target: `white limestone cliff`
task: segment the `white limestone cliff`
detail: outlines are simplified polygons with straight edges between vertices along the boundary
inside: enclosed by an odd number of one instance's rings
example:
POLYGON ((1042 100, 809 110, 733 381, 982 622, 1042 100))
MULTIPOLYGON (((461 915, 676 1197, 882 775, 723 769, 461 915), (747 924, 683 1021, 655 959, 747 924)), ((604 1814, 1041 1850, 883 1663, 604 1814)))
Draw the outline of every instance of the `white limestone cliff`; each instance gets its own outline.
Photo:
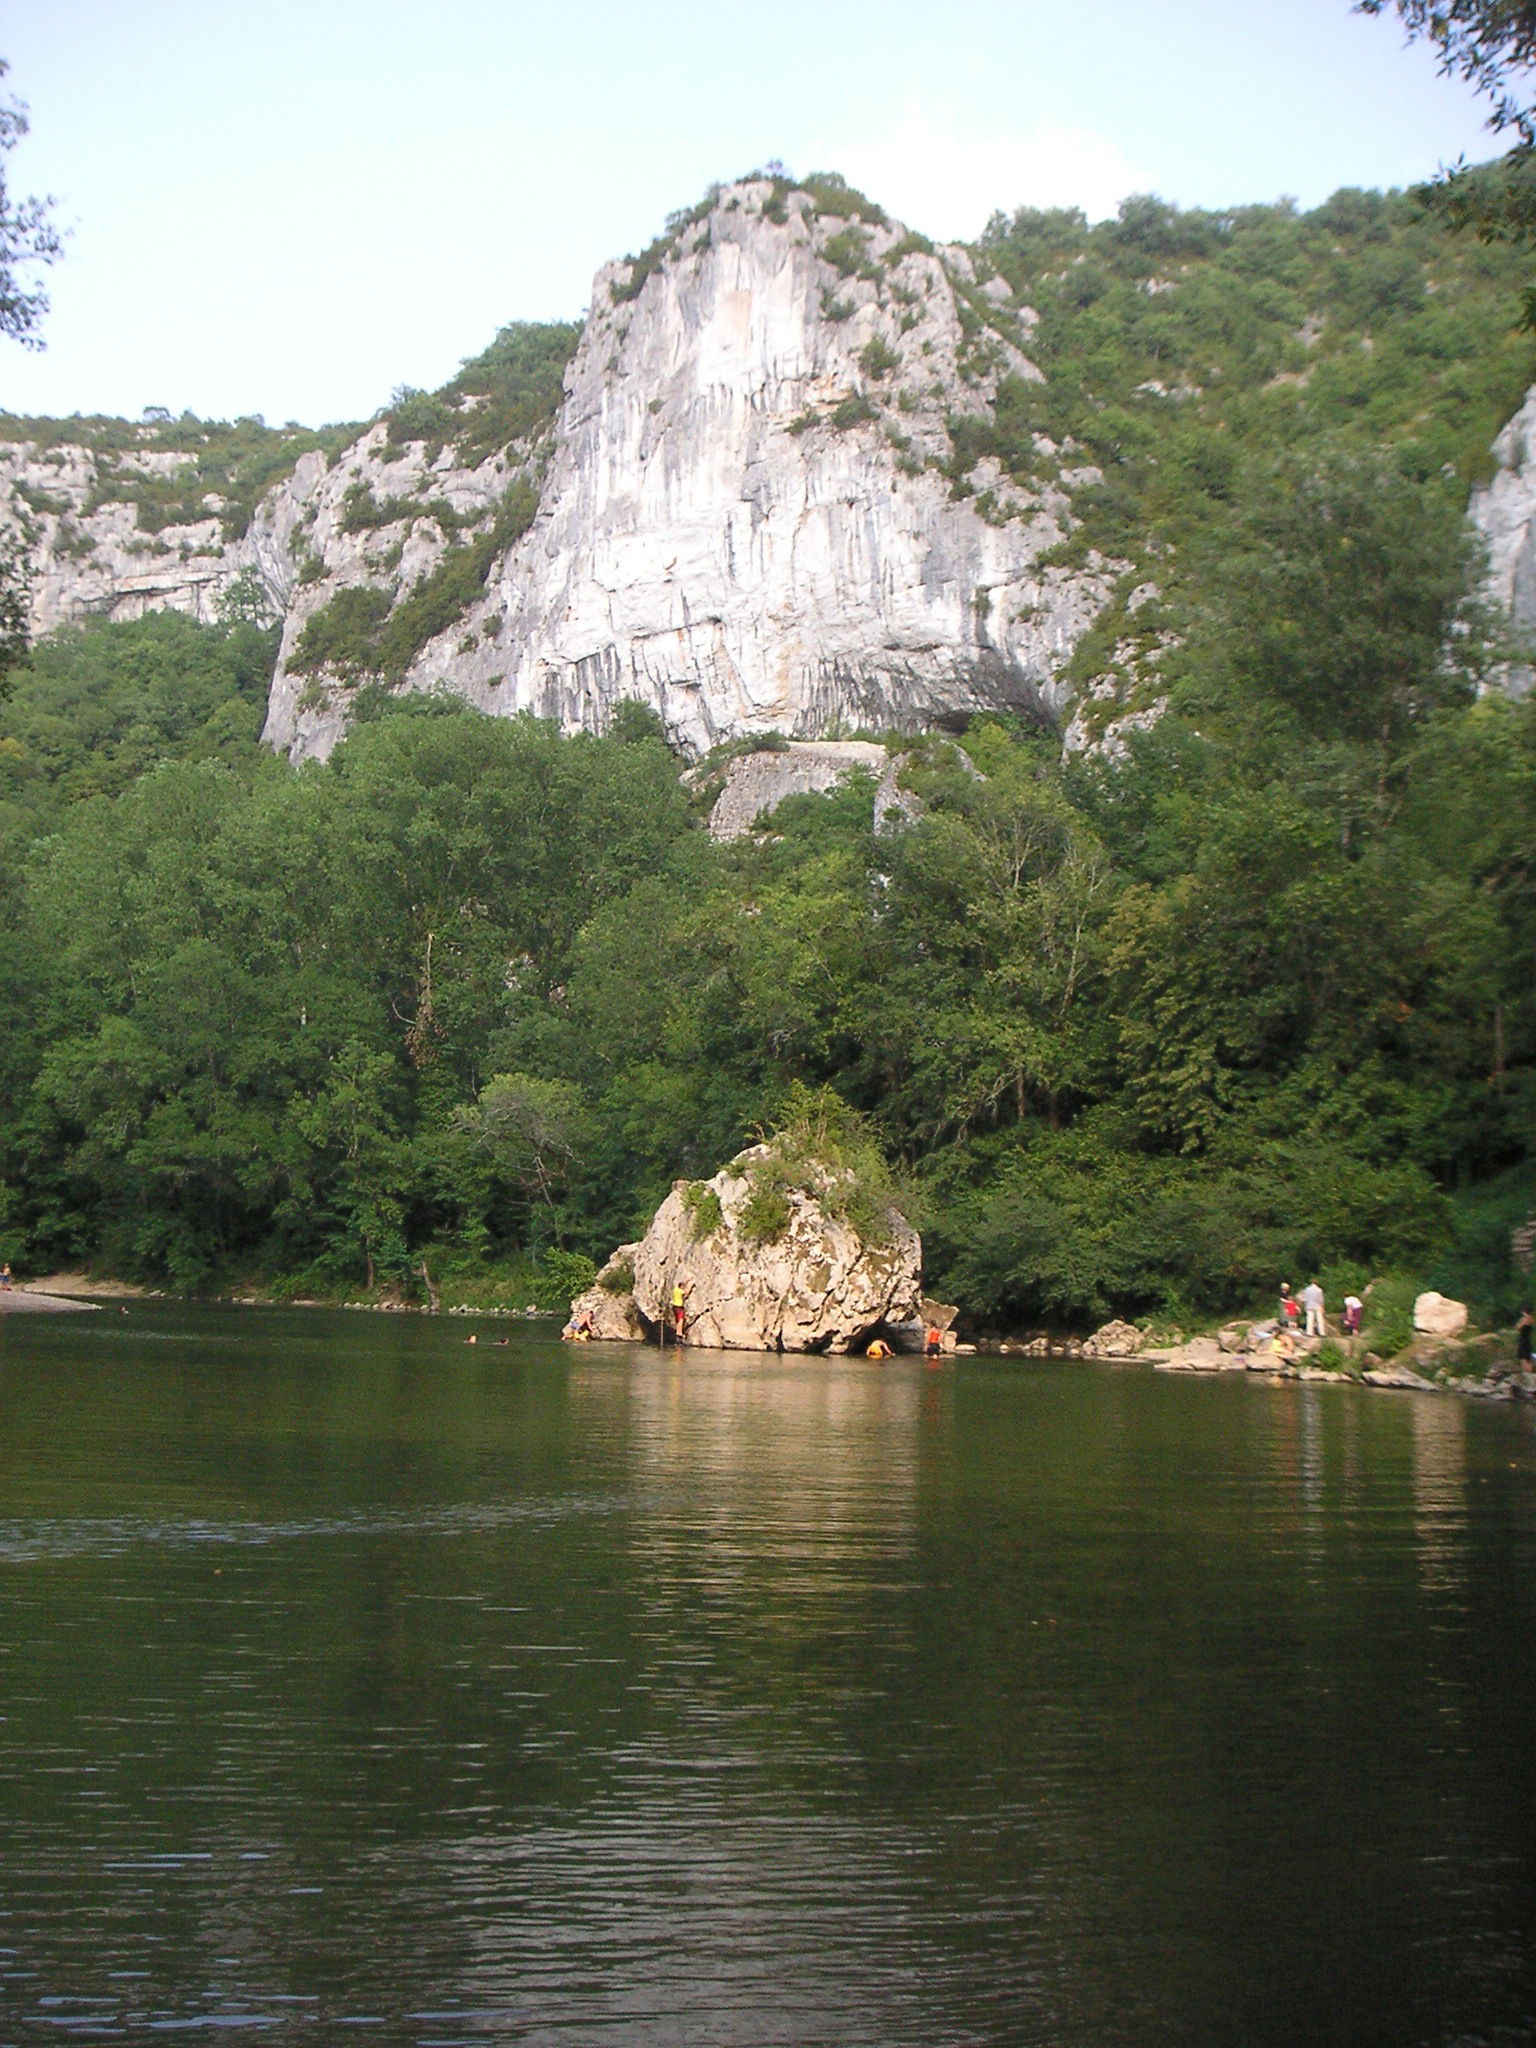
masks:
MULTIPOLYGON (((1507 619, 1517 645, 1536 646, 1536 387, 1532 387, 1522 405, 1492 445, 1496 468, 1490 481, 1474 490, 1469 514, 1488 548, 1488 574, 1484 593, 1507 619)), ((1536 670, 1529 660, 1515 659, 1499 678, 1512 695, 1525 696, 1536 680, 1536 670)))
POLYGON ((34 639, 91 616, 126 621, 154 609, 171 608, 211 623, 218 615, 220 600, 251 563, 250 548, 225 544, 217 503, 199 520, 146 531, 127 496, 114 497, 114 487, 136 477, 164 476, 190 462, 191 456, 151 448, 116 451, 110 458, 85 445, 0 442, 0 530, 22 539, 31 562, 30 631, 34 639))
MULTIPOLYGON (((983 464, 972 478, 991 517, 925 462, 949 457, 948 415, 985 412, 1001 376, 1039 377, 1022 350, 1029 323, 985 297, 986 326, 941 258, 899 227, 818 215, 803 191, 777 207, 767 180, 731 185, 640 282, 626 262, 599 271, 590 318, 573 361, 535 523, 492 572, 480 602, 419 651, 403 686, 450 689, 492 713, 536 712, 569 727, 603 728, 621 698, 653 705, 676 741, 696 753, 730 737, 772 730, 813 737, 845 723, 916 729, 983 707, 1059 708, 1056 673, 1105 597, 1109 574, 1036 567, 1064 530, 1069 500, 1059 489, 1028 498, 983 464)), ((326 573, 290 611, 267 729, 268 742, 299 756, 326 753, 346 725, 345 680, 294 670, 303 623, 343 585, 371 576, 367 562, 335 552, 322 512, 312 534, 326 573)), ((381 498, 396 485, 380 466, 378 428, 337 466, 381 498)))
MULTIPOLYGON (((92 615, 124 620, 163 606, 214 619, 239 591, 284 626, 265 737, 296 757, 326 755, 343 733, 368 662, 317 658, 310 626, 356 589, 397 625, 391 687, 448 690, 497 715, 527 711, 600 731, 626 697, 654 706, 675 743, 692 752, 760 733, 835 742, 851 728, 924 730, 990 707, 1042 712, 1066 727, 1067 744, 1113 748, 1161 708, 1155 702, 1116 718, 1091 688, 1074 704, 1060 672, 1112 589, 1117 565, 1045 566, 1041 560, 1070 527, 1070 490, 1095 478, 1089 469, 1027 491, 984 460, 953 485, 954 420, 988 413, 1002 379, 1039 377, 1027 354, 1034 317, 970 251, 933 247, 864 207, 817 212, 815 195, 760 179, 729 185, 638 260, 603 267, 557 420, 543 434, 469 459, 453 443, 393 442, 389 420, 372 423, 334 463, 312 451, 266 493, 238 539, 224 502, 210 492, 199 517, 151 530, 133 480, 168 479, 193 457, 156 445, 149 426, 88 447, 45 441, 0 443, 0 531, 22 532, 32 557, 34 634, 92 615), (422 604, 450 548, 481 547, 465 603, 422 604), (539 509, 524 531, 499 526, 512 485, 539 509)), ((1471 506, 1490 548, 1490 593, 1536 641, 1536 390, 1494 445, 1498 468, 1471 506)), ((1531 687, 1533 669, 1519 664, 1504 679, 1516 691, 1531 687)))

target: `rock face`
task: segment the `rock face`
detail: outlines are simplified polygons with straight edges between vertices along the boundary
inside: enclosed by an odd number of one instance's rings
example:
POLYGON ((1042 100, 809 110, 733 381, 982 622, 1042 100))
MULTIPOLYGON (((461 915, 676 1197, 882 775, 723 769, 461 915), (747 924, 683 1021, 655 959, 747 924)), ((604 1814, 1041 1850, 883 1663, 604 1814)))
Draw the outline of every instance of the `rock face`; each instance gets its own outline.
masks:
POLYGON ((240 539, 224 539, 217 492, 190 507, 208 515, 151 532, 143 477, 186 473, 190 455, 133 441, 154 431, 124 425, 111 448, 14 442, 0 449, 0 499, 25 526, 34 563, 34 632, 93 614, 122 619, 162 605, 213 618, 234 582, 249 575, 284 630, 266 737, 294 755, 325 755, 346 727, 351 689, 368 664, 318 658, 308 623, 354 588, 396 613, 421 593, 449 547, 485 540, 493 559, 446 602, 420 606, 384 675, 398 688, 447 688, 495 714, 530 710, 569 727, 603 728, 621 697, 651 704, 685 750, 769 729, 812 738, 841 723, 916 731, 983 707, 1061 709, 1056 675, 1110 590, 1112 567, 1037 568, 1070 525, 1070 491, 1098 478, 1086 467, 1031 491, 1007 481, 990 457, 970 467, 967 495, 950 490, 954 421, 987 416, 1004 379, 1039 380, 1025 349, 1034 316, 962 249, 936 249, 850 194, 782 190, 766 178, 727 186, 639 259, 604 266, 555 427, 468 464, 454 443, 392 442, 388 420, 373 423, 334 463, 310 453, 266 496, 240 539), (537 492, 537 518, 496 527, 510 484, 537 492))
POLYGON ((733 840, 750 832, 760 819, 791 795, 830 790, 850 772, 861 769, 880 779, 886 775, 888 758, 884 747, 866 742, 805 742, 743 755, 730 762, 723 787, 710 812, 709 832, 716 840, 733 840))
POLYGON ((768 1146, 752 1147, 706 1183, 679 1183, 663 1202, 641 1242, 616 1251, 606 1270, 628 1267, 633 1275, 633 1296, 621 1297, 595 1286, 573 1304, 573 1314, 589 1309, 608 1318, 600 1334, 621 1336, 629 1302, 653 1329, 667 1318, 674 1286, 681 1284, 685 1292, 688 1344, 705 1348, 844 1353, 879 1327, 915 1321, 919 1309, 921 1248, 917 1233, 898 1216, 892 1216, 889 1239, 882 1244, 866 1244, 851 1224, 827 1213, 814 1195, 799 1191, 788 1193, 789 1221, 780 1235, 762 1242, 742 1233, 743 1211, 753 1191, 753 1169, 770 1157, 768 1146))
MULTIPOLYGON (((477 442, 391 439, 391 421, 373 422, 334 463, 311 451, 265 495, 238 539, 218 492, 177 497, 182 522, 152 530, 140 511, 194 460, 130 426, 90 447, 43 441, 0 444, 0 528, 22 529, 33 561, 33 632, 93 615, 122 620, 162 606, 212 619, 240 583, 284 629, 265 737, 295 757, 326 755, 347 727, 354 686, 373 675, 400 689, 445 689, 498 716, 530 711, 571 728, 605 729, 620 699, 646 702, 686 752, 766 731, 811 741, 850 727, 902 732, 942 727, 986 707, 1046 714, 1065 723, 1069 745, 1089 744, 1089 726, 1060 673, 1107 600, 1120 564, 1041 565, 1072 526, 1071 492, 1100 480, 1089 466, 1026 489, 984 457, 952 489, 958 430, 989 415, 1006 380, 1039 380, 1027 350, 1034 318, 972 252, 930 245, 844 190, 789 190, 762 178, 728 185, 641 256, 602 268, 555 423, 487 454, 477 442), (353 624, 393 632, 389 654, 306 630, 339 603, 353 624), (480 551, 447 588, 436 576, 453 548, 480 551)), ((1491 547, 1490 593, 1536 636, 1536 392, 1495 444, 1500 467, 1471 508, 1491 547)), ((1111 752, 1157 705, 1115 719, 1093 743, 1111 752)), ((1517 668, 1508 686, 1528 689, 1533 671, 1517 668)))
POLYGON ((176 609, 208 623, 217 618, 220 600, 239 576, 255 566, 255 547, 247 541, 227 545, 216 508, 199 520, 145 531, 128 493, 145 480, 163 480, 193 459, 166 450, 119 451, 111 458, 85 446, 0 442, 0 499, 6 528, 26 535, 32 566, 30 630, 35 638, 91 616, 126 621, 154 609, 176 609))
MULTIPOLYGON (((1508 617, 1518 639, 1536 643, 1536 387, 1532 387, 1524 403, 1495 441, 1492 450, 1497 466, 1491 481, 1473 491, 1469 515, 1487 543, 1489 560, 1486 594, 1508 617)), ((1505 670, 1502 680, 1512 695, 1525 696, 1536 679, 1536 667, 1519 661, 1505 670)))
POLYGON ((1443 1338, 1457 1338, 1467 1326, 1469 1312, 1466 1304, 1452 1300, 1432 1290, 1417 1296, 1414 1305, 1414 1329, 1421 1334, 1443 1338))
MULTIPOLYGON (((1109 575, 1033 568, 1063 533, 1069 498, 1057 489, 1030 498, 989 471, 992 522, 923 463, 949 454, 948 416, 986 413, 1002 377, 1039 378, 1022 349, 1028 324, 965 271, 894 224, 818 214, 804 191, 779 198, 768 180, 733 184, 642 264, 612 263, 599 272, 533 528, 507 552, 477 605, 419 653, 406 682, 444 685, 495 714, 530 710, 567 726, 601 729, 621 697, 653 705, 675 740, 694 752, 757 730, 814 736, 836 720, 912 730, 985 705, 1028 709, 1054 700, 1053 675, 1105 598, 1109 575)), ((325 753, 345 725, 345 693, 324 693, 283 666, 274 689, 267 738, 297 755, 325 753)), ((373 475, 378 446, 365 439, 342 463, 381 498, 393 483, 373 475)), ((316 525, 326 576, 311 595, 323 603, 334 580, 356 581, 356 564, 333 559, 316 525)))
MULTIPOLYGON (((904 749, 857 741, 805 741, 780 744, 732 759, 709 817, 710 836, 724 842, 742 837, 766 820, 791 795, 830 790, 852 772, 863 771, 875 779, 872 808, 876 833, 922 816, 924 805, 914 793, 902 786, 901 771, 910 758, 904 749)), ((979 773, 961 748, 953 746, 953 754, 974 778, 979 773)))
POLYGON ((571 1307, 572 1322, 585 1321, 593 1340, 642 1341, 646 1332, 629 1285, 633 1278, 633 1261, 639 1245, 629 1244, 618 1248, 599 1275, 596 1283, 573 1300, 571 1307))

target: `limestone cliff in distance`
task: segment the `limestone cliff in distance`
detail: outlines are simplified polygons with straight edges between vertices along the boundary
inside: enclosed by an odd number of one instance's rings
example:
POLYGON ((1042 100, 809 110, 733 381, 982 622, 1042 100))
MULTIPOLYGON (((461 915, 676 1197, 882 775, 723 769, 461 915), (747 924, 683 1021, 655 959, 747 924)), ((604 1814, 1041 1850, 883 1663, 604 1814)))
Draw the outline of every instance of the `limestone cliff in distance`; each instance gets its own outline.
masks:
POLYGON ((804 739, 954 725, 988 707, 1042 716, 1075 745, 1105 744, 1160 715, 1185 616, 1169 596, 1191 536, 1196 580, 1234 539, 1229 489, 1240 459, 1343 435, 1392 446, 1406 473, 1468 485, 1493 558, 1490 591, 1528 628, 1536 546, 1529 407, 1498 440, 1491 484, 1482 451, 1519 402, 1491 282, 1385 196, 1346 193, 1306 218, 1280 208, 1188 217, 1145 199, 1095 230, 1072 214, 1001 217, 976 248, 934 246, 834 177, 772 174, 716 189, 640 255, 600 269, 585 325, 509 326, 439 393, 406 393, 365 428, 310 430, 147 417, 144 422, 0 420, 0 520, 31 552, 33 632, 167 606, 204 618, 260 615, 283 628, 265 737, 295 758, 326 755, 346 729, 360 687, 449 691, 498 716, 526 712, 601 731, 626 698, 652 706, 683 750, 773 731, 804 739))
MULTIPOLYGON (((992 476, 989 518, 928 462, 949 459, 951 418, 988 411, 1002 377, 1038 378, 1024 351, 1029 321, 1000 280, 980 284, 965 252, 940 253, 833 185, 820 195, 857 213, 819 211, 814 194, 757 178, 729 186, 639 262, 611 263, 598 273, 531 526, 502 556, 473 605, 415 653, 402 684, 448 687, 491 713, 530 712, 600 731, 621 698, 653 705, 673 738, 692 751, 765 729, 815 736, 845 724, 916 729, 986 705, 1028 710, 1053 701, 1053 677, 1108 587, 1103 574, 1038 571, 1037 558, 1062 537, 1069 499, 1056 488, 1029 498, 992 476)), ((306 623, 370 570, 317 524, 325 575, 299 591, 289 612, 266 737, 297 755, 326 752, 346 725, 346 692, 326 670, 301 672, 306 623)), ((390 462, 376 425, 332 473, 384 500, 422 489, 408 453, 390 462)), ((410 545, 415 529, 406 518, 374 540, 410 545)))
POLYGON ((34 544, 35 631, 85 616, 131 617, 158 603, 212 618, 238 581, 284 628, 265 737, 296 757, 325 755, 344 731, 358 684, 453 691, 493 714, 527 711, 600 731, 622 698, 653 705, 676 743, 696 753, 728 738, 770 730, 811 737, 851 726, 921 729, 987 706, 1053 713, 1063 708, 1056 676, 1114 580, 1106 564, 1044 569, 1039 558, 1071 527, 1070 491, 1089 468, 1028 490, 985 460, 952 490, 953 426, 989 415, 1005 379, 1039 381, 1026 352, 1032 315, 963 248, 936 249, 837 180, 753 177, 714 192, 640 257, 604 266, 553 417, 490 449, 474 431, 480 394, 461 392, 444 428, 413 434, 410 405, 377 419, 334 459, 306 451, 231 538, 215 497, 145 535, 140 473, 181 477, 190 455, 157 445, 113 453, 11 440, 0 460, 34 544))

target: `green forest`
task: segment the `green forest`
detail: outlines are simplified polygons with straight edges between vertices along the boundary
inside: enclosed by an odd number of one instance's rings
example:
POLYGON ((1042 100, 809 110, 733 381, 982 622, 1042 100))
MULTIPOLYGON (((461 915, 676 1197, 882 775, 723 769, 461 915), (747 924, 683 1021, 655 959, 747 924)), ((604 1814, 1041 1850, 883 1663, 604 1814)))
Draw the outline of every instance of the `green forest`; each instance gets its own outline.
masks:
POLYGON ((770 831, 724 846, 705 833, 710 776, 688 778, 652 714, 628 704, 601 738, 360 684, 352 733, 325 764, 288 765, 256 741, 276 643, 250 623, 205 628, 175 614, 66 631, 35 649, 0 709, 0 974, 9 1029, 0 1043, 0 1251, 21 1271, 76 1263, 178 1289, 340 1295, 420 1288, 419 1263, 473 1300, 550 1298, 639 1226, 675 1178, 708 1176, 803 1088, 830 1089, 876 1129, 925 1246, 929 1284, 982 1328, 1083 1327, 1113 1312, 1191 1320, 1268 1299, 1279 1278, 1413 1276, 1502 1316, 1514 1300, 1507 1233, 1536 1201, 1536 702, 1482 687, 1511 651, 1473 599, 1481 567, 1464 509, 1492 438, 1536 374, 1532 337, 1517 331, 1519 258, 1451 235, 1404 197, 1345 192, 1310 215, 1280 205, 1217 217, 1134 200, 1102 227, 1059 213, 997 218, 974 253, 1036 307, 1043 386, 1005 384, 991 422, 953 422, 952 490, 987 453, 1022 480, 1062 460, 1100 468, 1063 550, 1124 563, 1120 593, 1073 670, 1163 714, 1116 753, 1067 755, 1050 728, 986 715, 955 737, 887 737, 924 812, 910 824, 875 818, 870 778, 780 807, 770 831))

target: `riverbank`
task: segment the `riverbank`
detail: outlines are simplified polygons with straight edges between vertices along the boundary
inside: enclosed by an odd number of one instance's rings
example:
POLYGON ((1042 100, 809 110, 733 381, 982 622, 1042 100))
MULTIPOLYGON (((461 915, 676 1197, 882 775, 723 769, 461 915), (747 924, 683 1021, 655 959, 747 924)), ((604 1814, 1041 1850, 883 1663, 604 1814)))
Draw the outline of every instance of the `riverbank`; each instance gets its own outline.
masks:
POLYGON ((98 1278, 76 1270, 70 1270, 39 1277, 27 1283, 30 1291, 54 1297, 111 1300, 162 1298, 156 1290, 115 1279, 98 1278))
POLYGON ((97 1304, 78 1299, 64 1297, 34 1288, 13 1288, 0 1289, 0 1315, 35 1313, 77 1313, 95 1311, 97 1304))
POLYGON ((1274 1382, 1293 1380, 1372 1387, 1388 1390, 1454 1394, 1491 1401, 1536 1400, 1536 1374, 1508 1371, 1498 1376, 1454 1373, 1441 1369, 1422 1370, 1400 1359, 1340 1368, 1314 1364, 1305 1359, 1279 1360, 1262 1354, 1225 1354, 1211 1339, 1169 1352, 1144 1354, 1138 1362, 1150 1363, 1155 1371, 1194 1374, 1247 1373, 1274 1382))
MULTIPOLYGON (((1505 1336, 1481 1332, 1459 1339, 1420 1338, 1404 1352, 1385 1359, 1356 1340, 1331 1333, 1326 1339, 1297 1339, 1298 1353, 1288 1360, 1245 1342, 1253 1326, 1242 1320, 1175 1342, 1159 1341, 1159 1333, 1121 1320, 1107 1324, 1086 1338, 1043 1333, 1021 1338, 992 1337, 955 1347, 958 1355, 1140 1365, 1162 1373, 1199 1375, 1243 1373, 1275 1383, 1291 1380, 1398 1391, 1429 1392, 1497 1402, 1536 1400, 1536 1375, 1515 1372, 1511 1345, 1505 1336)), ((232 1306, 337 1309, 375 1314, 529 1322, 559 1319, 560 1312, 532 1303, 444 1301, 440 1305, 404 1300, 388 1291, 373 1299, 269 1294, 252 1290, 213 1297, 232 1306)), ((0 1313, 69 1311, 112 1301, 178 1299, 168 1293, 121 1280, 70 1271, 52 1274, 0 1295, 0 1313)))

